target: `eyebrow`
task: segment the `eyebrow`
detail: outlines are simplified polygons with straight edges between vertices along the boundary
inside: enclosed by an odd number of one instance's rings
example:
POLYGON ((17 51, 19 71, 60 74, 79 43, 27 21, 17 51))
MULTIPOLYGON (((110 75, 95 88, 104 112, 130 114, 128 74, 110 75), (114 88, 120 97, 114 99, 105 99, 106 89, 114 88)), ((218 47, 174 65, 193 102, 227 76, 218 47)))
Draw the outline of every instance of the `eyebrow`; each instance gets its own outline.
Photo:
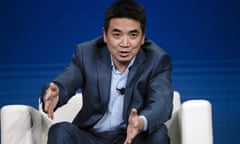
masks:
POLYGON ((111 31, 114 32, 121 32, 121 30, 115 28, 111 31))
POLYGON ((140 32, 136 29, 132 30, 131 29, 130 33, 138 33, 140 32))
MULTIPOLYGON (((140 32, 136 29, 132 30, 131 29, 130 33, 138 33, 140 32)), ((122 31, 116 28, 111 31, 113 32, 120 32, 122 31)))

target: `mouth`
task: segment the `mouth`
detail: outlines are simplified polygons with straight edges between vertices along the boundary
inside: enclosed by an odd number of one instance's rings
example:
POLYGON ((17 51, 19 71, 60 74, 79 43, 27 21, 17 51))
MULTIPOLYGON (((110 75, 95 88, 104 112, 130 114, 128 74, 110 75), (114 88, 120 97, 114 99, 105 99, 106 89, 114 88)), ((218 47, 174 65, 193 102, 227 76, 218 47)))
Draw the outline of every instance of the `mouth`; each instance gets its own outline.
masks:
POLYGON ((119 55, 122 57, 128 57, 130 53, 130 51, 119 51, 119 55))

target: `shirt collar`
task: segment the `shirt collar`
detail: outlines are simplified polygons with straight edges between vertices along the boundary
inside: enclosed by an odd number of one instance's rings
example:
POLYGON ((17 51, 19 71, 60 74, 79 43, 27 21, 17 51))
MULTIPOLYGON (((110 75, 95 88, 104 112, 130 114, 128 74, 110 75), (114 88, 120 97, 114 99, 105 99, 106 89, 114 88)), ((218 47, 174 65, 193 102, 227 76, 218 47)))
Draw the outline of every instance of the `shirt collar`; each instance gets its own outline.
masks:
MULTIPOLYGON (((127 68, 128 69, 132 66, 136 58, 136 57, 137 56, 133 57, 129 64, 127 68)), ((111 67, 115 69, 116 69, 115 64, 114 66, 112 55, 111 56, 111 67)))

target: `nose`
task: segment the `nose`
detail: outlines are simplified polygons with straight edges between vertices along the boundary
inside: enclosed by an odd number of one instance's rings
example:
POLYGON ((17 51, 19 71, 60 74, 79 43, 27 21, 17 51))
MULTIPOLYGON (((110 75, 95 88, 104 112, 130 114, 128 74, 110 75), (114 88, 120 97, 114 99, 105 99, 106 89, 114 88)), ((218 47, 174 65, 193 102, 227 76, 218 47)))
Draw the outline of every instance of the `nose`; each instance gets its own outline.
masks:
POLYGON ((122 39, 120 45, 120 46, 125 48, 129 47, 129 43, 128 38, 129 37, 126 36, 122 37, 122 39))

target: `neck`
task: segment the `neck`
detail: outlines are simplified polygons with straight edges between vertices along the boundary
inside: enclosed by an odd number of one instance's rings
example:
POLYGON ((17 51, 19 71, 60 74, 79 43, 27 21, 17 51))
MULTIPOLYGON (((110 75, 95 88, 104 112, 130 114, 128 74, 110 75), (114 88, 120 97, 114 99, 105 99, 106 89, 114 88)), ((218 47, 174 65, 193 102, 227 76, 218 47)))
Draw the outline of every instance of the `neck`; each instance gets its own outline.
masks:
POLYGON ((118 62, 114 61, 115 68, 121 73, 124 73, 126 70, 130 62, 118 62))

